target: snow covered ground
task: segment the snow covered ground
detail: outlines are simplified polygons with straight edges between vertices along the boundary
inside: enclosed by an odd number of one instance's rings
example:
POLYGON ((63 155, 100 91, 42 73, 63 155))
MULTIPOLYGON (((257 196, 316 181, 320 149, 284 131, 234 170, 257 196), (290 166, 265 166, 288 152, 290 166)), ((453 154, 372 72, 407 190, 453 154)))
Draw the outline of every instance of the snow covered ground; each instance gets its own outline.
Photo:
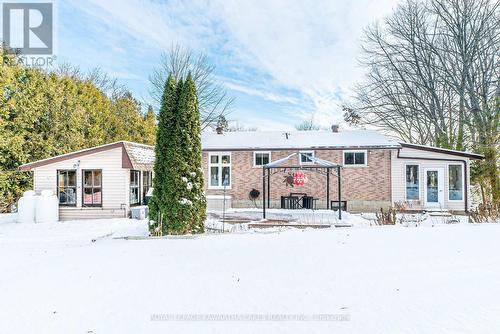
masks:
MULTIPOLYGON (((375 213, 366 213, 354 214, 342 211, 342 219, 339 219, 338 212, 331 210, 318 210, 266 209, 266 219, 270 220, 285 221, 300 225, 316 225, 341 226, 349 226, 358 228, 378 225, 375 213)), ((207 220, 205 224, 209 231, 242 232, 248 230, 248 223, 240 221, 245 221, 253 223, 262 221, 262 209, 258 208, 250 209, 228 209, 224 214, 220 211, 209 211, 207 220), (223 223, 223 216, 228 223, 223 223)), ((469 220, 467 216, 454 215, 444 216, 432 216, 428 214, 396 214, 398 224, 406 226, 433 226, 437 224, 467 223, 469 220)), ((279 231, 288 228, 284 227, 272 229, 279 231)))
POLYGON ((141 240, 114 239, 123 236, 143 236, 147 234, 146 222, 123 219, 97 220, 33 225, 12 223, 14 215, 0 215, 0 333, 291 333, 498 333, 500 323, 500 224, 439 224, 414 227, 391 226, 316 230, 288 230, 277 233, 253 233, 209 234, 187 239, 172 238, 141 240), (202 315, 206 314, 247 316, 310 317, 319 314, 331 315, 330 320, 341 319, 345 321, 151 321, 179 314, 184 315, 202 315))

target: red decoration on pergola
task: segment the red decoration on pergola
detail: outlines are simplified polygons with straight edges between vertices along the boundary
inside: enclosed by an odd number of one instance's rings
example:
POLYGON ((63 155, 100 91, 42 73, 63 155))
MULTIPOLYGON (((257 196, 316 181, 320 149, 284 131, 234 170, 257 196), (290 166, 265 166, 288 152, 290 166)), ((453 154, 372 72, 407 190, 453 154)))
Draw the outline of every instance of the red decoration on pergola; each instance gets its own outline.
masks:
POLYGON ((297 186, 302 186, 306 183, 307 179, 307 178, 304 172, 302 171, 297 171, 293 173, 293 184, 297 186))

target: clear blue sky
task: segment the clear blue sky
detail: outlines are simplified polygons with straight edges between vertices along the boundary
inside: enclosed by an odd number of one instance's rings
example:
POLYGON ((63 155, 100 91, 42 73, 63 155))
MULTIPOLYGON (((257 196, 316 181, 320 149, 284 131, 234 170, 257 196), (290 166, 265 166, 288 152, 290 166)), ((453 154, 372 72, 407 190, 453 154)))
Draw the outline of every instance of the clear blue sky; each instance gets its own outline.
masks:
POLYGON ((230 119, 264 130, 275 129, 289 129, 303 120, 313 118, 315 122, 326 126, 341 119, 340 102, 351 95, 349 88, 362 77, 362 70, 358 67, 359 43, 363 28, 390 13, 398 0, 369 1, 365 0, 290 1, 230 1, 226 0, 204 1, 114 0, 57 0, 57 20, 56 25, 57 43, 55 52, 59 62, 68 62, 85 70, 98 67, 125 84, 139 100, 150 101, 148 77, 158 64, 162 50, 166 50, 173 44, 179 44, 207 54, 216 67, 216 75, 236 99, 230 119))

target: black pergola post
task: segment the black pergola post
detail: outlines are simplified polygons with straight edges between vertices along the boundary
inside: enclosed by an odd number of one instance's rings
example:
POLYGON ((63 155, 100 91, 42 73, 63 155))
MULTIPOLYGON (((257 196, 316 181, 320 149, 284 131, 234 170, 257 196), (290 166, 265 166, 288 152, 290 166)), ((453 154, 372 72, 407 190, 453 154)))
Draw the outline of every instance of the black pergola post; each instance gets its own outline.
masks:
POLYGON ((262 191, 263 195, 263 204, 262 202, 263 210, 263 219, 267 218, 266 217, 266 176, 266 167, 263 167, 262 181, 263 185, 262 191))
POLYGON ((327 181, 326 194, 326 198, 327 204, 326 207, 328 211, 330 208, 330 168, 327 168, 327 181))
POLYGON ((267 176, 267 207, 270 208, 270 184, 271 186, 270 177, 271 171, 269 170, 268 169, 267 176))
POLYGON ((338 178, 338 204, 339 216, 339 220, 343 219, 342 218, 341 201, 341 168, 340 166, 336 167, 338 168, 337 174, 338 178))

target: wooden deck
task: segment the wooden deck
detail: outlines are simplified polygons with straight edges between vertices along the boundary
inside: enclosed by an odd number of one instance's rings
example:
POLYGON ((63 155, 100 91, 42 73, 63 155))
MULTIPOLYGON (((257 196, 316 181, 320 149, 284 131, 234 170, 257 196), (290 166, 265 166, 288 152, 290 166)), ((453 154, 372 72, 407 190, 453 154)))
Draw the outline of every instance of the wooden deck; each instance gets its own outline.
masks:
POLYGON ((335 227, 335 228, 348 227, 352 227, 352 225, 350 224, 337 223, 332 225, 328 224, 301 223, 291 221, 275 220, 265 220, 267 221, 255 222, 249 224, 249 228, 262 228, 285 227, 289 227, 301 229, 309 228, 318 229, 325 229, 335 227))
MULTIPOLYGON (((248 228, 253 229, 259 229, 274 228, 287 227, 301 229, 311 228, 316 229, 322 229, 348 227, 352 227, 352 224, 345 224, 340 221, 332 224, 325 223, 303 222, 305 223, 297 222, 292 216, 288 217, 280 217, 276 219, 269 219, 263 220, 253 219, 242 215, 237 213, 231 213, 226 216, 224 220, 226 224, 248 224, 248 228)), ((211 217, 222 221, 222 216, 218 214, 210 213, 211 217)))
POLYGON ((249 228, 268 228, 283 227, 287 227, 303 229, 307 228, 322 229, 331 228, 332 226, 331 225, 321 224, 309 224, 293 223, 285 222, 287 223, 271 222, 256 222, 258 223, 253 223, 249 224, 249 228))

